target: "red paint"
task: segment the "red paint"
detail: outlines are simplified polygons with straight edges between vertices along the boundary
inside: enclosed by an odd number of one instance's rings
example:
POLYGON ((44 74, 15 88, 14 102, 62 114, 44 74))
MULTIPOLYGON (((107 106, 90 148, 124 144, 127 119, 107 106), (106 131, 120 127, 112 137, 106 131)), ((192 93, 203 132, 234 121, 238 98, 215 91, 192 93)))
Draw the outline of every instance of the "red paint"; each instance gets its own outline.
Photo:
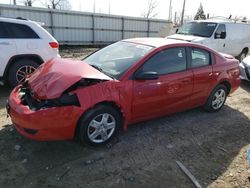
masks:
POLYGON ((107 80, 107 81, 94 85, 77 89, 73 91, 78 97, 81 107, 71 106, 49 108, 37 111, 31 111, 28 107, 21 105, 18 96, 18 88, 14 89, 9 98, 10 114, 12 120, 20 134, 32 139, 41 140, 55 140, 70 139, 74 137, 77 123, 82 114, 99 103, 106 102, 111 102, 120 108, 125 120, 124 129, 126 129, 129 124, 153 118, 204 105, 211 91, 219 84, 226 81, 231 85, 231 93, 239 87, 240 83, 238 61, 228 56, 224 57, 220 54, 203 46, 196 44, 171 40, 150 38, 152 39, 131 39, 125 41, 145 44, 155 46, 156 48, 139 61, 132 67, 118 80, 114 80, 88 65, 82 62, 69 60, 57 59, 49 61, 39 68, 29 79, 29 87, 34 92, 36 97, 40 99, 47 99, 58 98, 65 90, 78 81, 83 78, 89 78, 107 80), (202 48, 211 52, 213 64, 205 67, 195 68, 180 72, 160 76, 158 80, 148 80, 146 81, 130 79, 135 71, 149 58, 163 49, 169 48, 178 46, 202 48), (38 133, 34 135, 27 134, 23 128, 37 129, 38 133))
POLYGON ((80 61, 74 61, 69 59, 65 59, 55 58, 45 63, 38 68, 32 75, 29 80, 29 86, 35 94, 39 99, 51 99, 60 97, 63 91, 64 91, 74 84, 82 78, 87 78, 105 80, 112 80, 112 79, 89 65, 80 61))
POLYGON ((76 125, 77 122, 82 113, 83 112, 81 108, 73 106, 54 108, 45 109, 37 111, 32 111, 27 107, 20 104, 20 100, 18 96, 18 87, 12 91, 9 101, 10 109, 9 113, 14 124, 19 132, 23 135, 31 139, 38 140, 59 140, 63 138, 66 139, 71 139, 74 133, 74 129, 72 129, 72 125, 76 125), (39 130, 37 134, 32 136, 24 132, 23 128, 39 130))

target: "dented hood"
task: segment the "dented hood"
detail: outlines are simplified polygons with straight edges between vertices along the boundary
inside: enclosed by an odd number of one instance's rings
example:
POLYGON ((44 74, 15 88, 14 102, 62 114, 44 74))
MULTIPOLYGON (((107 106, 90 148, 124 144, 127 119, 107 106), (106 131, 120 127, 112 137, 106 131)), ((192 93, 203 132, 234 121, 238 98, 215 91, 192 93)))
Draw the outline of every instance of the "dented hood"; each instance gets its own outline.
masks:
POLYGON ((55 58, 45 63, 38 68, 32 75, 29 79, 28 83, 31 90, 37 98, 42 99, 51 99, 58 98, 64 91, 77 82, 83 78, 93 79, 106 80, 113 80, 111 78, 84 62, 80 61, 76 61, 69 59, 55 58))

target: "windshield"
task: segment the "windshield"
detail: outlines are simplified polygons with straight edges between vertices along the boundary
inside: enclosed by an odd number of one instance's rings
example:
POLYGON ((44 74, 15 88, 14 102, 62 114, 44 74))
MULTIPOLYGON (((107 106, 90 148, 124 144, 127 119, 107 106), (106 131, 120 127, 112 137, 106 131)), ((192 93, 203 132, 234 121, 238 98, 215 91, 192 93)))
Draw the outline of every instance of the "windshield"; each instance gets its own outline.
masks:
POLYGON ((205 37, 211 37, 217 25, 217 23, 205 22, 190 22, 185 24, 178 30, 177 34, 191 35, 205 37))
POLYGON ((144 45, 127 42, 123 42, 121 41, 108 46, 102 49, 87 57, 83 60, 86 64, 87 63, 102 72, 116 79, 119 79, 125 72, 127 70, 150 51, 153 47, 144 45))

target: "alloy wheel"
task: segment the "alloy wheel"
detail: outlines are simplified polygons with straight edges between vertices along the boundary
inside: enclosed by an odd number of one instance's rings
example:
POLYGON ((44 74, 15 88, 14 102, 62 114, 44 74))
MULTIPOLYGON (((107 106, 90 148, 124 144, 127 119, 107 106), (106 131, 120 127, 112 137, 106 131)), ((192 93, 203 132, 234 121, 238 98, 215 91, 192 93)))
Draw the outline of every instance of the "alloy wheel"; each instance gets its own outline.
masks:
POLYGON ((28 75, 34 72, 36 69, 34 66, 26 65, 27 66, 23 66, 18 69, 16 73, 16 81, 17 79, 18 83, 21 83, 25 81, 25 79, 27 76, 28 75))
POLYGON ((224 89, 220 89, 216 91, 213 98, 212 103, 212 108, 216 110, 219 110, 217 109, 221 108, 225 101, 226 97, 226 93, 224 89))
POLYGON ((103 113, 96 116, 90 121, 87 131, 88 138, 93 142, 96 143, 102 143, 108 140, 113 134, 115 130, 116 126, 116 121, 112 114, 107 113, 103 113))

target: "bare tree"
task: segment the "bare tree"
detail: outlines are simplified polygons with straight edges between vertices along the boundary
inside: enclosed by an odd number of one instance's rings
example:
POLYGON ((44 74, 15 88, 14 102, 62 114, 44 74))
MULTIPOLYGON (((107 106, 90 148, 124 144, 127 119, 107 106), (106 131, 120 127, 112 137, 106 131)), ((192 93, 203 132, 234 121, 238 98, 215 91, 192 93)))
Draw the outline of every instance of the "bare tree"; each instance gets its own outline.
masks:
POLYGON ((48 0, 49 4, 48 3, 48 8, 56 9, 60 9, 67 10, 71 9, 71 5, 68 0, 48 0))
POLYGON ((20 3, 24 4, 26 6, 32 7, 33 3, 37 0, 21 0, 20 3))
POLYGON ((144 12, 143 15, 144 18, 153 18, 157 16, 158 14, 158 12, 155 12, 156 9, 158 5, 158 2, 154 0, 148 0, 148 4, 147 11, 144 12))

